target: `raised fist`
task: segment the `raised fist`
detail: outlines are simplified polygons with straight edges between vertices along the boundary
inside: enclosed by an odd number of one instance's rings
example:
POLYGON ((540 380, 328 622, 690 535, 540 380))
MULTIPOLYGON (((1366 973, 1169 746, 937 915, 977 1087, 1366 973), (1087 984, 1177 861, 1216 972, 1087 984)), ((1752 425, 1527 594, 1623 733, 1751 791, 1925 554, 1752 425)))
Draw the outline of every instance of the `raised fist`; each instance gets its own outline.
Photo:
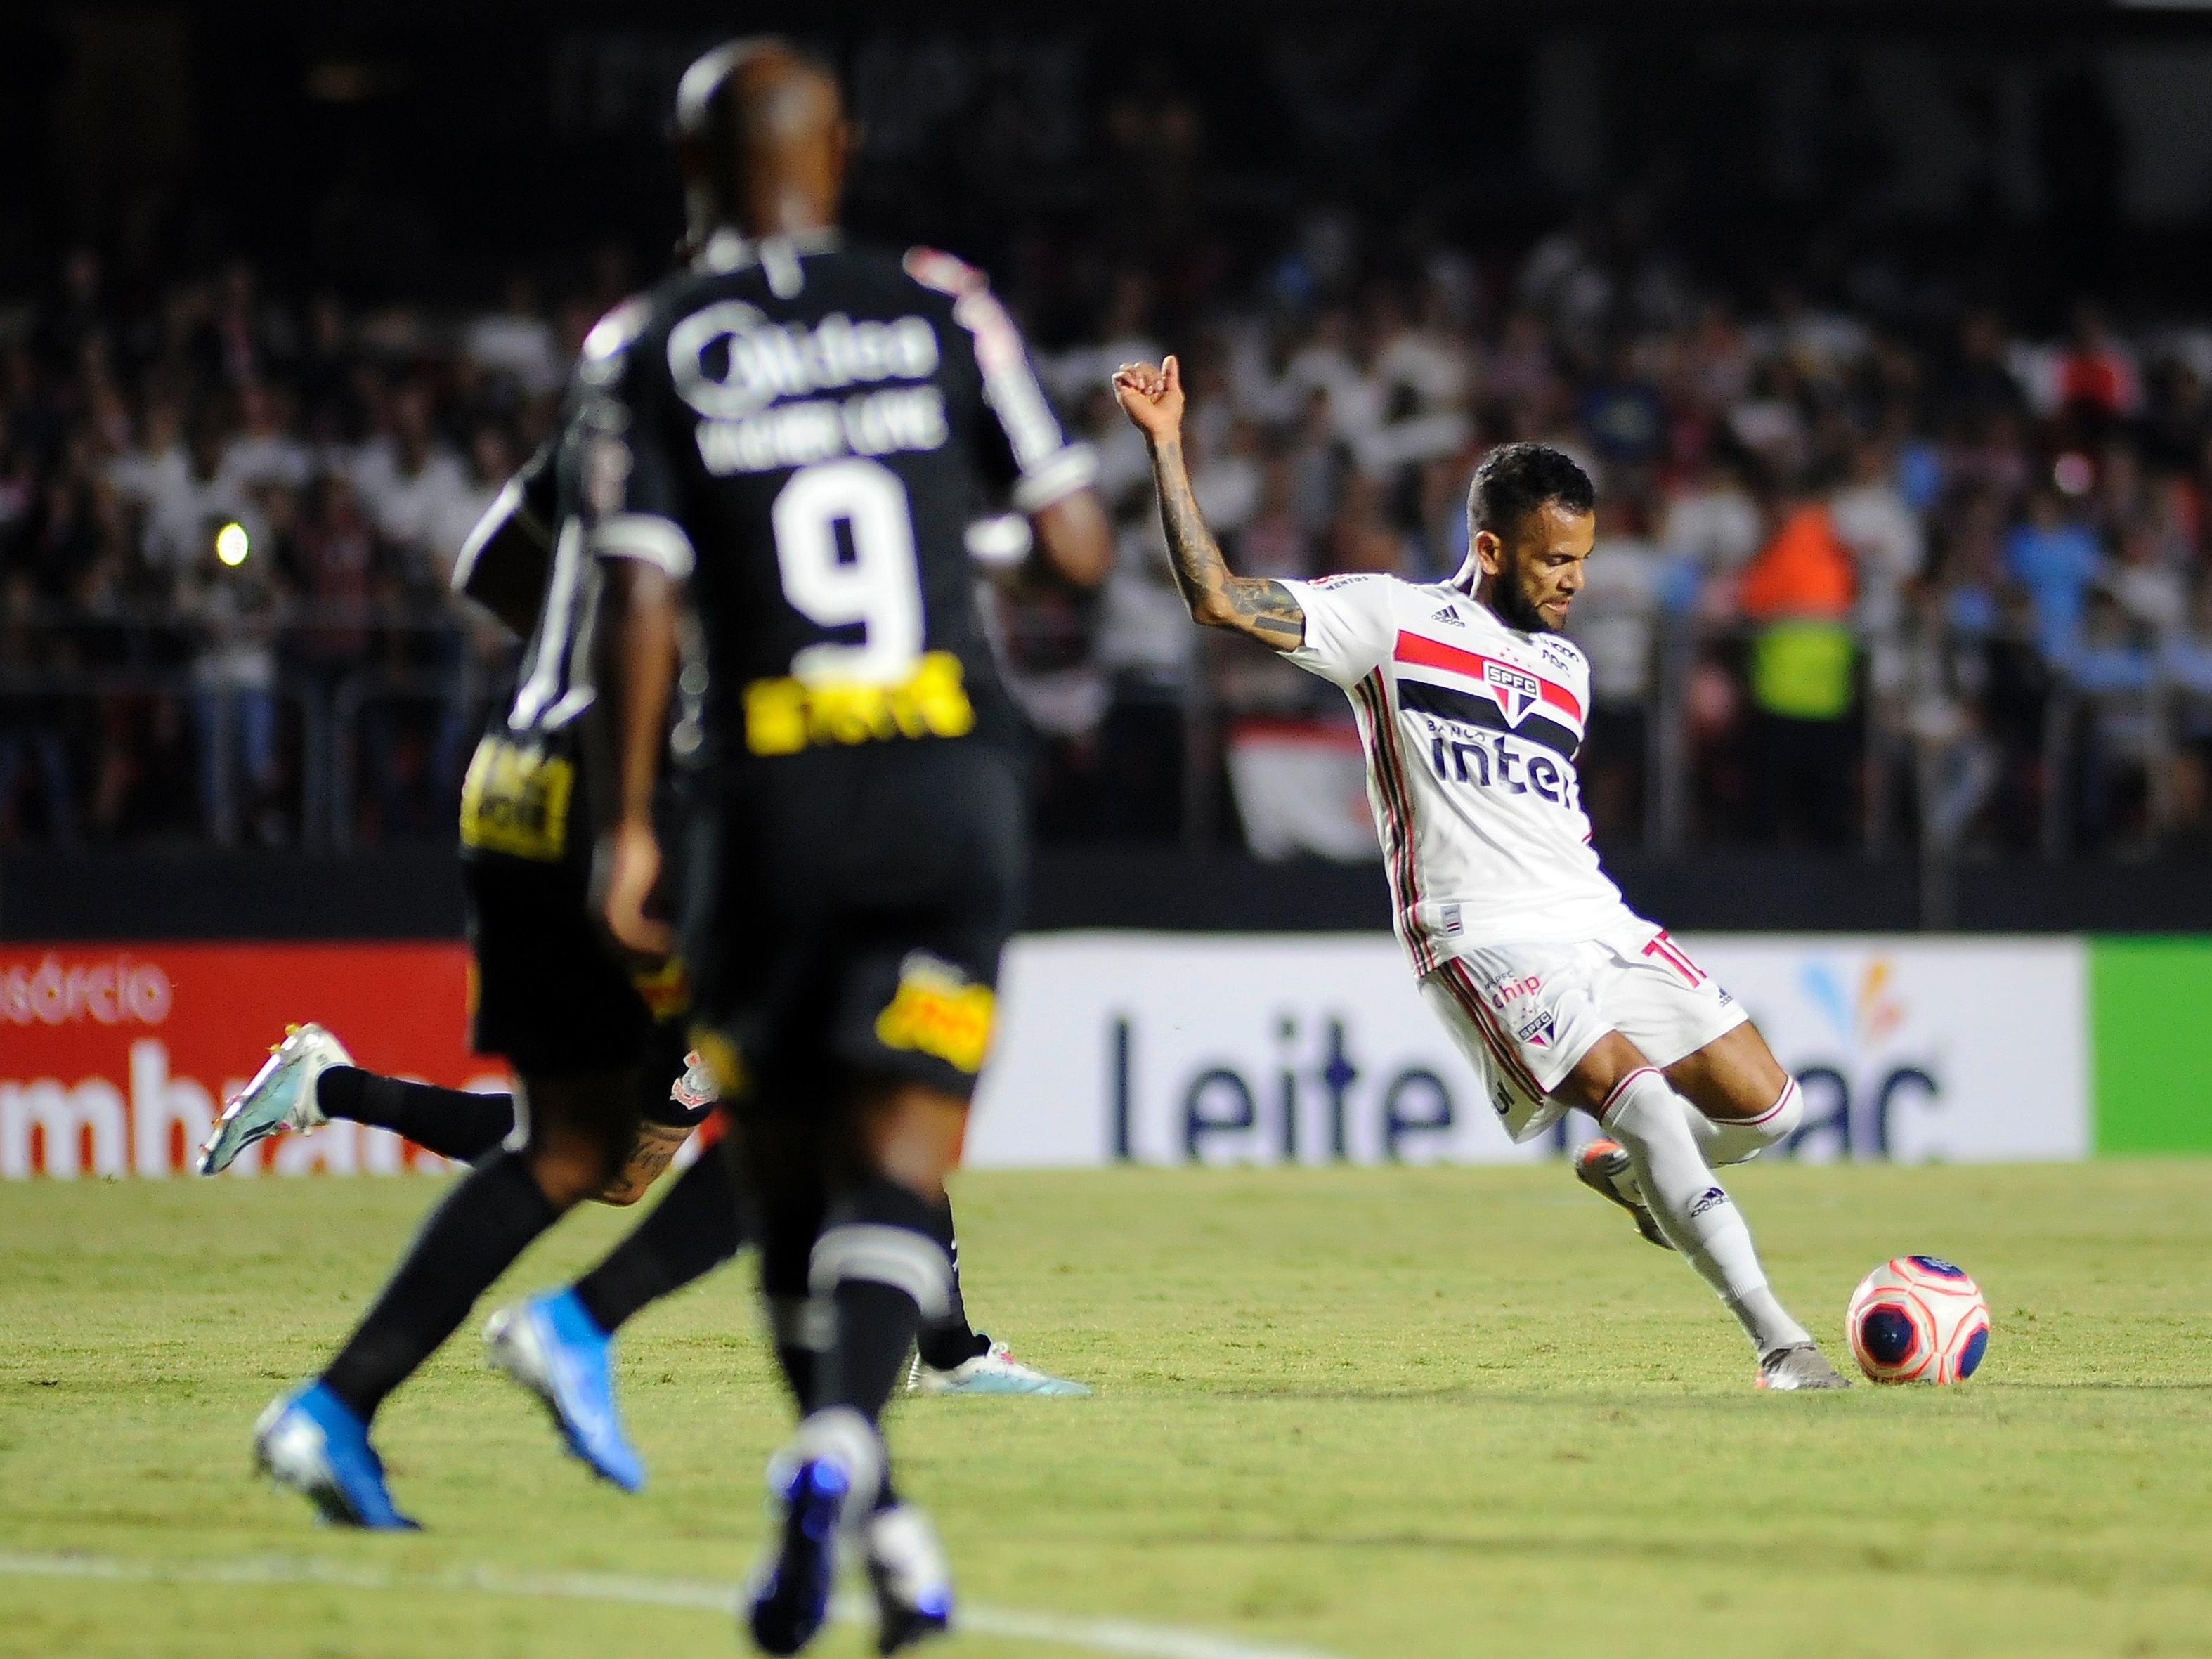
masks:
POLYGON ((1140 363, 1124 364, 1111 379, 1116 399, 1126 414, 1152 444, 1177 438, 1185 404, 1177 358, 1170 354, 1158 367, 1140 363))

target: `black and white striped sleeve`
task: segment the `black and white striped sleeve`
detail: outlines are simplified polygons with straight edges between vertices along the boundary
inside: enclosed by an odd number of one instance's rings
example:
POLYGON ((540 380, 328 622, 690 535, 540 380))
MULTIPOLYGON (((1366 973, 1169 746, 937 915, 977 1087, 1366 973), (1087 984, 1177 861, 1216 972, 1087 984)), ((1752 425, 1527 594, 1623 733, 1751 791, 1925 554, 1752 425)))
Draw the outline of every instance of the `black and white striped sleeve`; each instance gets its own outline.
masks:
POLYGON ((555 461, 558 441, 557 431, 505 483, 468 535, 457 556, 451 580, 453 592, 472 595, 479 567, 498 557, 495 544, 516 538, 540 560, 550 552, 557 510, 558 483, 555 461))
POLYGON ((579 415, 578 491, 588 515, 590 552, 598 560, 633 560, 653 565, 676 581, 687 580, 696 564, 692 543, 682 522, 678 469, 669 451, 668 388, 659 351, 632 349, 651 332, 652 308, 648 301, 636 297, 607 314, 586 339, 577 370, 583 394, 579 415))
POLYGON ((1013 507, 1032 515, 1092 484, 1097 474, 1097 455, 1088 444, 1067 440, 1042 388, 1018 329, 980 271, 948 254, 919 247, 908 253, 904 267, 917 282, 952 297, 952 319, 973 362, 987 417, 975 422, 975 459, 988 483, 1007 491, 1013 507))

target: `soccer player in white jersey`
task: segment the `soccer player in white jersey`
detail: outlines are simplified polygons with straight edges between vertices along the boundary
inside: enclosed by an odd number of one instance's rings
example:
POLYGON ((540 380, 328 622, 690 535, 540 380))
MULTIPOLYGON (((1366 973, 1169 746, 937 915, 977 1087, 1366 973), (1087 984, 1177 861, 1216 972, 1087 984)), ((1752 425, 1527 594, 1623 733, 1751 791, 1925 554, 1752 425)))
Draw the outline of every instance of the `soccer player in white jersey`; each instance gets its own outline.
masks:
POLYGON ((1419 976, 1420 993, 1476 1068, 1509 1134, 1526 1141, 1576 1106, 1595 1115, 1607 1133, 1577 1158, 1579 1178, 1632 1213, 1644 1237, 1680 1252, 1741 1322, 1759 1357, 1759 1385, 1784 1390, 1848 1387, 1770 1289, 1746 1224, 1712 1166, 1741 1161, 1790 1134, 1802 1116, 1800 1093, 1738 1005, 1656 926, 1629 909, 1593 849, 1574 769, 1589 699, 1588 665, 1560 634, 1593 544, 1595 490, 1581 467, 1559 450, 1525 442, 1496 449, 1478 468, 1469 495, 1470 556, 1451 580, 1423 586, 1378 573, 1281 581, 1232 575, 1196 507, 1180 441, 1185 397, 1173 356, 1159 366, 1127 364, 1114 376, 1117 398, 1149 446, 1175 572, 1194 620, 1251 636, 1345 690, 1353 704, 1367 760, 1370 798, 1385 854, 1396 930, 1419 976))

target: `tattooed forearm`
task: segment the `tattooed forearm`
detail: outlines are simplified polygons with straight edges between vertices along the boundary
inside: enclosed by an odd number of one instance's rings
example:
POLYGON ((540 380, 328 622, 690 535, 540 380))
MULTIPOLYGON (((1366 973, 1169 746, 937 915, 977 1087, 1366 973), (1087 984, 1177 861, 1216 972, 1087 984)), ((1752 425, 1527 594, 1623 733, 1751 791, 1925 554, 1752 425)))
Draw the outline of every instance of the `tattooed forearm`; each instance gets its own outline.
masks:
POLYGON ((1273 580, 1240 577, 1231 573, 1195 502, 1179 441, 1171 439, 1156 446, 1152 454, 1163 523, 1176 582, 1195 621, 1241 632, 1279 650, 1296 649, 1304 640, 1304 611, 1287 590, 1273 580))

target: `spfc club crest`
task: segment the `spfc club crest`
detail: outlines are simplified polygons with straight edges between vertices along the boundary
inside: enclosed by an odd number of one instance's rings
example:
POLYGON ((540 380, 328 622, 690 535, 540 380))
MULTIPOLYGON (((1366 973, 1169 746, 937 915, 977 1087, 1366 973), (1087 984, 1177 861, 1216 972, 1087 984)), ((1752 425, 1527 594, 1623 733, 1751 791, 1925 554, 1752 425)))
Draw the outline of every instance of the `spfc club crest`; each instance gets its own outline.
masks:
POLYGON ((1541 683, 1535 675, 1492 659, 1484 659, 1484 678, 1488 689, 1503 711, 1510 725, 1517 726, 1529 708, 1540 701, 1541 683))

